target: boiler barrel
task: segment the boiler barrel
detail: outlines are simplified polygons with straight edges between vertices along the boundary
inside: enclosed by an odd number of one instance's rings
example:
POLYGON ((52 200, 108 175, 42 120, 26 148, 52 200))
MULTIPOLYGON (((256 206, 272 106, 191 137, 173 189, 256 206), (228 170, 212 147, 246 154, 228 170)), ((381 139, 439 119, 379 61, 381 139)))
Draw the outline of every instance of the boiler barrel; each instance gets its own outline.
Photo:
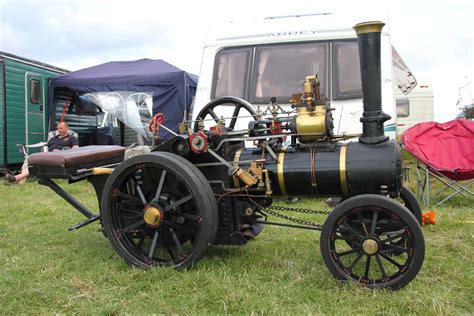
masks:
MULTIPOLYGON (((283 149, 276 154, 277 158, 275 161, 267 152, 265 156, 266 161, 265 167, 269 172, 271 178, 274 195, 309 196, 330 196, 337 195, 350 196, 369 193, 380 194, 388 194, 394 197, 398 195, 401 185, 402 178, 400 153, 396 141, 388 141, 375 145, 368 145, 357 142, 351 142, 344 144, 338 143, 324 149, 314 147, 295 150, 283 149)), ((241 162, 240 166, 246 170, 250 160, 262 159, 262 152, 256 149, 242 149, 236 153, 234 160, 241 162)))

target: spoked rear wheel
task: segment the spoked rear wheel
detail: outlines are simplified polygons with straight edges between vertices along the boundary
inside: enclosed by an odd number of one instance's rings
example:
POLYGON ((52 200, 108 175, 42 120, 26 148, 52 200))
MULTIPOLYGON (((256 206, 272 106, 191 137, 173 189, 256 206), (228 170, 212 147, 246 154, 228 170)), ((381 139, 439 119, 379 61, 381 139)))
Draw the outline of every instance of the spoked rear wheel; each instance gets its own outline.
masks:
POLYGON ((321 252, 325 263, 332 274, 338 279, 354 281, 370 288, 380 288, 399 289, 409 283, 418 274, 424 259, 424 240, 421 228, 413 214, 399 203, 387 197, 367 194, 350 198, 339 204, 329 216, 324 224, 320 241, 321 252))
POLYGON ((200 171, 188 161, 176 155, 162 152, 157 152, 134 157, 126 161, 116 168, 107 181, 101 203, 101 215, 106 233, 114 249, 129 264, 145 268, 152 266, 173 266, 177 268, 188 268, 199 260, 214 240, 217 228, 217 208, 211 187, 200 171))

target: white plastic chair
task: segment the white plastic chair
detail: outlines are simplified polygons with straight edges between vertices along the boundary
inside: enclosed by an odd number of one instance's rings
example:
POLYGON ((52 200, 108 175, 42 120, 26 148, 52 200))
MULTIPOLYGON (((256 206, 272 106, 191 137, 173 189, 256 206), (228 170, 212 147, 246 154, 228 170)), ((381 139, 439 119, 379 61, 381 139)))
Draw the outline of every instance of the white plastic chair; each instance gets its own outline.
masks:
MULTIPOLYGON (((29 144, 30 145, 22 144, 17 144, 16 146, 20 148, 20 150, 23 154, 25 159, 29 157, 28 150, 30 148, 42 148, 41 151, 43 152, 47 152, 48 150, 48 145, 47 147, 48 142, 39 142, 41 143, 29 144)), ((58 131, 52 131, 48 133, 48 136, 47 141, 48 141, 52 138, 58 135, 58 131)), ((78 139, 78 135, 76 131, 68 130, 68 135, 72 136, 78 139)))

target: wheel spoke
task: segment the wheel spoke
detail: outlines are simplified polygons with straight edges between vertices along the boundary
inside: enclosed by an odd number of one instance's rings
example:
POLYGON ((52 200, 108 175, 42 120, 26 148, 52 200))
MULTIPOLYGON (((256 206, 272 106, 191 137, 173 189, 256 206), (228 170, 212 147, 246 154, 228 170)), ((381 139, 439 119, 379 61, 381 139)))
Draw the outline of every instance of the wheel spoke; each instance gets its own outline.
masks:
MULTIPOLYGON (((123 162, 121 170, 109 176, 105 189, 101 212, 104 219, 104 228, 117 253, 129 264, 145 268, 157 265, 187 269, 200 259, 211 243, 218 224, 217 207, 212 188, 197 167, 183 165, 183 158, 162 153, 142 155, 123 162)), ((215 109, 207 117, 221 113, 215 109)), ((228 110, 234 111, 233 107, 228 110)))
POLYGON ((121 218, 126 219, 135 219, 140 218, 142 217, 142 213, 141 215, 133 214, 123 214, 122 213, 121 218))
POLYGON ((137 199, 137 198, 130 195, 124 193, 118 190, 115 190, 113 194, 114 197, 121 197, 121 198, 137 202, 141 204, 142 205, 144 205, 140 199, 137 199))
POLYGON ((387 277, 386 273, 380 258, 380 255, 377 254, 376 256, 376 260, 379 267, 381 273, 383 278, 387 277))
POLYGON ((389 247, 402 253, 408 251, 408 249, 397 245, 391 244, 384 244, 385 247, 389 247))
POLYGON ((361 224, 363 229, 366 236, 368 237, 369 234, 366 226, 364 218, 362 217, 361 212, 360 214, 358 211, 357 216, 361 224))
POLYGON ((208 112, 213 118, 216 122, 217 123, 219 123, 219 118, 213 110, 214 109, 208 109, 208 112))
POLYGON ((159 183, 154 199, 153 198, 152 202, 157 202, 159 199, 163 185, 166 175, 167 171, 165 170, 163 170, 163 171, 160 178, 159 183))
POLYGON ((237 119, 239 113, 241 108, 241 105, 239 104, 238 103, 235 107, 229 127, 233 129, 234 129, 237 119))
POLYGON ((140 180, 145 186, 149 186, 150 182, 151 183, 148 172, 146 168, 147 167, 143 167, 143 169, 140 169, 136 172, 140 172, 140 180))
POLYGON ((147 202, 143 193, 140 186, 137 184, 135 184, 135 187, 140 197, 142 203, 145 205, 147 202))
POLYGON ((143 219, 140 220, 122 229, 122 233, 127 233, 136 228, 144 224, 145 223, 143 219))
POLYGON ((408 217, 406 208, 396 201, 389 197, 378 195, 364 195, 349 198, 339 205, 328 217, 323 227, 320 240, 321 251, 324 262, 330 271, 336 278, 349 280, 370 288, 386 288, 394 290, 400 289, 413 279, 419 271, 423 262, 425 251, 422 233, 417 223, 413 217, 408 217))
POLYGON ((370 270, 371 256, 367 256, 367 258, 365 266, 364 276, 367 280, 368 279, 369 271, 370 270))
POLYGON ((159 234, 158 230, 156 230, 153 237, 152 243, 149 250, 148 257, 148 258, 152 259, 154 255, 156 250, 157 242, 159 234))
POLYGON ((362 222, 362 226, 365 233, 367 237, 369 237, 369 233, 365 222, 363 220, 362 222))
POLYGON ((167 220, 164 220, 163 223, 163 225, 179 230, 182 230, 186 232, 194 235, 195 234, 195 230, 189 228, 185 226, 174 223, 167 220))
POLYGON ((389 242, 403 237, 405 233, 405 231, 402 232, 397 234, 391 235, 387 238, 383 240, 380 240, 381 243, 385 245, 386 244, 389 242))
POLYGON ((193 199, 193 196, 190 194, 186 196, 171 204, 164 208, 165 213, 166 212, 172 209, 174 209, 180 205, 189 201, 193 199))
POLYGON ((354 260, 348 268, 350 270, 354 269, 353 268, 359 261, 363 256, 363 255, 362 251, 354 260))
POLYGON ((401 269, 402 265, 401 265, 397 262, 385 254, 381 252, 380 251, 380 256, 381 256, 389 262, 394 265, 399 269, 401 269))
POLYGON ((143 216, 143 211, 139 211, 125 208, 121 206, 120 205, 119 210, 120 210, 127 213, 131 213, 136 215, 137 216, 143 216))
POLYGON ((345 216, 344 219, 347 224, 348 225, 344 225, 343 223, 343 227, 347 229, 351 234, 359 240, 363 239, 363 236, 358 232, 351 226, 347 223, 347 219, 345 216))
POLYGON ((399 225, 403 224, 398 221, 393 221, 391 222, 386 222, 382 224, 381 225, 379 221, 379 227, 382 232, 385 231, 398 231, 406 228, 406 226, 404 227, 402 227, 399 225), (401 227, 396 227, 399 226, 401 227))
POLYGON ((178 250, 179 259, 180 257, 181 259, 184 255, 185 254, 182 246, 173 228, 169 227, 169 230, 174 241, 178 250))
POLYGON ((376 212, 375 210, 373 215, 371 229, 370 233, 372 234, 375 234, 377 220, 378 214, 377 210, 376 212))
POLYGON ((353 237, 340 235, 336 235, 335 239, 338 240, 343 240, 351 242, 352 241, 358 241, 357 239, 353 237))
POLYGON ((340 257, 348 255, 354 253, 359 252, 359 250, 357 249, 353 249, 340 253, 336 253, 337 256, 340 257))

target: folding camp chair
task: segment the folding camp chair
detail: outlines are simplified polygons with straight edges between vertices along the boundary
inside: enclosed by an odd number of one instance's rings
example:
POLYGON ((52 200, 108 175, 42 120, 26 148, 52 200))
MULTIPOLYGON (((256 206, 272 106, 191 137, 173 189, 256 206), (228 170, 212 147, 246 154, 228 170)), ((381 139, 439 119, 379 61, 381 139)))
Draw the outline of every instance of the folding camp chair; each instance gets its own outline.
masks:
MULTIPOLYGON (((23 144, 17 144, 16 146, 20 148, 20 150, 23 154, 25 159, 29 157, 28 149, 31 148, 42 148, 41 150, 42 152, 47 151, 48 151, 47 142, 38 142, 40 143, 30 144, 29 145, 23 144)), ((54 131, 49 131, 47 140, 48 141, 52 138, 58 135, 58 131, 54 131)), ((68 130, 68 134, 78 139, 78 134, 72 130, 68 130)))
POLYGON ((445 202, 459 194, 468 197, 474 196, 473 189, 470 188, 474 186, 474 121, 463 119, 457 119, 446 123, 426 122, 419 123, 405 131, 402 136, 403 147, 417 159, 417 181, 418 191, 426 207, 430 207, 430 198, 436 196, 449 189, 453 192, 433 206, 437 206, 445 202), (433 193, 430 189, 430 178, 437 180, 444 185, 443 188, 433 193))

